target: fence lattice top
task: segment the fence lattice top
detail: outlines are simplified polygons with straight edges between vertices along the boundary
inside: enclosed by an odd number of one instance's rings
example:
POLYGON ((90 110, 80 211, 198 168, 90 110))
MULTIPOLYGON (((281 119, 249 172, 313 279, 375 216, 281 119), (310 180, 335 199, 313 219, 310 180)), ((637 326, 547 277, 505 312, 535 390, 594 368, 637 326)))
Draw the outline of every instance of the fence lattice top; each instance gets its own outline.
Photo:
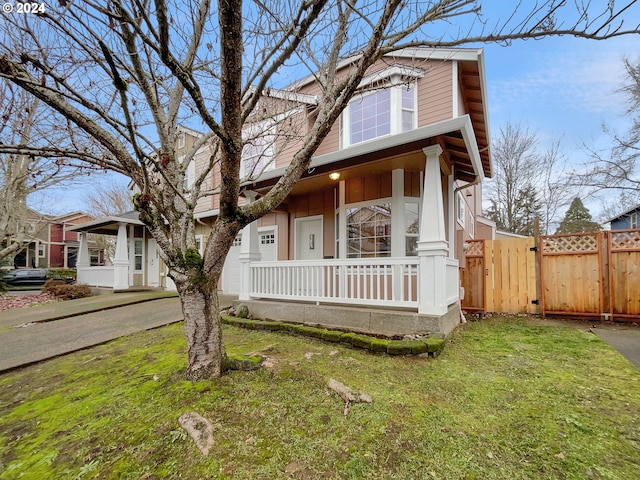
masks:
POLYGON ((636 230, 634 231, 614 231, 610 232, 611 238, 611 247, 612 251, 629 250, 640 250, 640 231, 636 230))
POLYGON ((542 237, 542 241, 543 253, 598 253, 598 239, 599 235, 596 233, 591 233, 589 234, 583 234, 567 235, 548 237, 542 237))
POLYGON ((466 252, 466 256, 478 256, 482 257, 484 254, 484 240, 477 240, 473 241, 469 241, 465 242, 470 246, 466 252))

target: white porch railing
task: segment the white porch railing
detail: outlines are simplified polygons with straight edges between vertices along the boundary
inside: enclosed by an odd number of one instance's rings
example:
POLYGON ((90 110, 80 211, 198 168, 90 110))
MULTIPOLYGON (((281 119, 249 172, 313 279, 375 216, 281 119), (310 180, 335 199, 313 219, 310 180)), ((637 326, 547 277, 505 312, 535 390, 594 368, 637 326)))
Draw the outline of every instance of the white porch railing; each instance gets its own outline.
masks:
POLYGON ((457 259, 447 258, 446 261, 446 299, 447 305, 451 305, 459 300, 460 290, 460 283, 459 262, 457 259))
POLYGON ((82 284, 86 284, 91 286, 112 288, 114 286, 115 274, 115 266, 96 266, 94 267, 77 267, 77 283, 82 284))
POLYGON ((283 261, 259 262, 251 264, 251 284, 250 297, 257 298, 299 300, 321 302, 418 308, 418 258, 377 258, 367 259, 283 261))

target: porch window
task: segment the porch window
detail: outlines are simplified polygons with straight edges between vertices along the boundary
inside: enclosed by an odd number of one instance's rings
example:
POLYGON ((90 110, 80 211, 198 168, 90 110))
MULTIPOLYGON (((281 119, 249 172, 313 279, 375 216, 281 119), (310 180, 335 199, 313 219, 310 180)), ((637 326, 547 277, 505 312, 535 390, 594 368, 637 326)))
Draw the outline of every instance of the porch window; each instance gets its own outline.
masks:
POLYGON ((406 256, 417 256, 417 243, 419 236, 419 204, 416 202, 405 202, 405 234, 406 256))
POLYGON ((389 87, 358 95, 349 104, 342 117, 342 142, 345 147, 387 135, 405 132, 416 128, 416 90, 413 84, 389 87))
POLYGON ((466 207, 464 198, 461 193, 457 193, 457 211, 456 215, 458 223, 463 227, 465 226, 466 212, 466 207))
POLYGON ((143 239, 134 239, 134 271, 142 271, 142 267, 143 261, 142 263, 143 249, 143 239))
POLYGON ((346 209, 347 223, 347 258, 358 258, 390 256, 391 250, 391 203, 378 204, 346 209))

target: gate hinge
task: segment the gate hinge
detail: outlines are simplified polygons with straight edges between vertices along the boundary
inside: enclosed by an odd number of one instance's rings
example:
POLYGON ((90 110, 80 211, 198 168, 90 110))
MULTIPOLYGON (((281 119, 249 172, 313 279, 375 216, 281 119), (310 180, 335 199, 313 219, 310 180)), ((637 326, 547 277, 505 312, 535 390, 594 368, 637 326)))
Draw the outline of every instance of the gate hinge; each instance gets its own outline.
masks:
POLYGON ((533 252, 538 252, 538 247, 534 246, 535 247, 531 247, 529 250, 533 252))
POLYGON ((534 305, 540 305, 540 304, 539 300, 535 299, 537 300, 533 300, 530 302, 534 305))

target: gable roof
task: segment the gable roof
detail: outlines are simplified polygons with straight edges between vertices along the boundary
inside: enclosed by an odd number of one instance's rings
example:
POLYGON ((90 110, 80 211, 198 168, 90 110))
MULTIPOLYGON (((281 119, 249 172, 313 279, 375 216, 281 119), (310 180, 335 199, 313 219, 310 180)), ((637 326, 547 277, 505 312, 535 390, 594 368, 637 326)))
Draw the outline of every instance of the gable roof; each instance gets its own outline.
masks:
POLYGON ((634 207, 629 209, 624 212, 617 215, 617 216, 613 217, 604 223, 608 223, 622 218, 628 215, 637 211, 640 211, 640 204, 639 204, 634 207))
MULTIPOLYGON (((416 47, 398 50, 385 55, 385 59, 393 64, 394 59, 426 60, 455 62, 454 74, 457 74, 457 81, 462 92, 461 96, 467 114, 470 118, 484 177, 492 177, 492 164, 491 159, 487 93, 484 56, 484 49, 461 49, 416 47)), ((446 149, 451 155, 455 163, 463 165, 472 163, 470 156, 465 147, 465 140, 460 133, 452 132, 446 136, 446 149)), ((311 74, 289 85, 286 90, 295 91, 316 81, 316 76, 311 74)), ((358 60, 361 56, 354 56, 339 62, 338 69, 346 68, 358 60)), ((475 178, 472 171, 460 172, 460 180, 471 181, 475 178)), ((413 75, 419 75, 418 69, 413 69, 413 75)))

